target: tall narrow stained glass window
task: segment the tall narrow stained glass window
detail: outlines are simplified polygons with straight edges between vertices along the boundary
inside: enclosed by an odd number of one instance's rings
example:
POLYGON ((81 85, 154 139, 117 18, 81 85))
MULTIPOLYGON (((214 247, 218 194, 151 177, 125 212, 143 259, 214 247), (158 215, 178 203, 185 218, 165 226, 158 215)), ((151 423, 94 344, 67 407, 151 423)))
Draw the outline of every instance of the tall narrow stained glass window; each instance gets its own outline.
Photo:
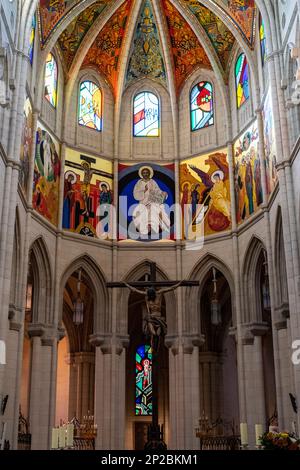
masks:
POLYGON ((134 101, 134 106, 133 129, 134 137, 158 137, 160 129, 159 102, 157 96, 152 93, 148 92, 142 92, 135 96, 134 101))
POLYGON ((261 54, 262 64, 263 68, 266 60, 267 51, 266 48, 266 39, 265 28, 263 20, 261 14, 260 16, 260 24, 259 22, 260 30, 260 42, 261 54))
POLYGON ((28 54, 31 65, 33 64, 34 50, 35 35, 36 27, 36 15, 34 14, 32 21, 30 37, 29 48, 28 54))
POLYGON ((137 348, 136 355, 136 385, 135 412, 136 416, 142 415, 143 416, 152 416, 152 350, 150 345, 142 345, 137 348))
POLYGON ((99 87, 94 83, 90 81, 83 81, 80 86, 79 111, 79 116, 78 120, 79 124, 98 131, 102 131, 102 93, 99 87))
POLYGON ((246 56, 243 52, 238 58, 236 63, 235 70, 236 87, 237 99, 237 105, 238 109, 248 100, 250 96, 249 87, 249 68, 246 56))
POLYGON ((57 64, 55 58, 50 52, 47 57, 45 69, 45 97, 49 102, 52 106, 56 108, 57 104, 57 89, 58 69, 57 64))
POLYGON ((210 82, 204 81, 206 82, 201 82, 194 86, 191 92, 190 98, 191 114, 191 130, 194 131, 208 127, 214 124, 214 113, 213 92, 213 88, 210 82))

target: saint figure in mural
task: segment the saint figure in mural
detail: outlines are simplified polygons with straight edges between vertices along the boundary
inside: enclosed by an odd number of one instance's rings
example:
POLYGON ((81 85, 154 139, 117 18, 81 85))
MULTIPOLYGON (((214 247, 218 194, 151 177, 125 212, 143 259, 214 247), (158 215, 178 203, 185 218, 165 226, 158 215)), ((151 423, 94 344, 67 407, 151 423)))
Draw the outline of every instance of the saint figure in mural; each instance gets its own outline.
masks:
POLYGON ((170 232, 170 219, 164 207, 164 203, 168 197, 168 193, 161 190, 157 182, 153 179, 154 175, 153 169, 149 166, 145 166, 139 169, 140 180, 136 184, 134 188, 134 199, 139 202, 138 206, 134 209, 133 216, 133 222, 141 235, 148 236, 149 232, 153 229, 157 234, 160 230, 170 232))
POLYGON ((69 171, 65 174, 64 189, 64 193, 63 216, 63 228, 66 229, 70 229, 71 227, 71 211, 75 201, 75 190, 73 189, 73 185, 75 184, 77 179, 75 173, 71 171, 69 171))
POLYGON ((109 216, 110 216, 110 212, 111 206, 113 202, 113 196, 108 183, 103 182, 101 183, 100 184, 100 193, 99 198, 100 210, 100 214, 101 214, 99 219, 100 225, 100 232, 102 232, 98 234, 98 236, 103 237, 107 237, 109 232, 109 221, 107 221, 109 216), (106 222, 104 227, 102 221, 105 220, 106 222))

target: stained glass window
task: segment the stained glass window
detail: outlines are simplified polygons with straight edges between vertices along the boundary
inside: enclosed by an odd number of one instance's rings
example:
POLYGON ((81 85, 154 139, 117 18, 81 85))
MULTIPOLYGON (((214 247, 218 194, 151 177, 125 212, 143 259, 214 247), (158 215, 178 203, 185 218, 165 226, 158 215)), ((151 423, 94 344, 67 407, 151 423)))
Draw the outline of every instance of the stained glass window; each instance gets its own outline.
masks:
POLYGON ((134 136, 137 137, 159 137, 159 101, 156 95, 152 93, 148 92, 142 92, 137 95, 134 99, 134 120, 133 118, 134 136))
POLYGON ((35 35, 36 27, 36 15, 34 15, 32 21, 30 37, 29 50, 28 54, 31 65, 33 64, 34 50, 35 35))
POLYGON ((143 416, 152 416, 152 353, 151 346, 147 345, 142 345, 137 348, 136 355, 136 416, 142 415, 143 416))
POLYGON ((265 28, 263 20, 261 14, 260 16, 260 42, 261 50, 262 66, 264 66, 266 59, 267 52, 266 47, 266 39, 265 28))
POLYGON ((213 92, 213 88, 211 82, 201 82, 194 86, 191 92, 191 126, 192 132, 210 126, 214 124, 214 115, 213 92))
POLYGON ((235 70, 236 85, 237 99, 237 105, 238 109, 248 100, 250 96, 249 87, 249 68, 248 64, 247 59, 244 53, 242 53, 237 60, 235 70))
POLYGON ((57 104, 57 86, 58 70, 56 61, 53 55, 50 52, 47 57, 45 69, 45 97, 54 108, 57 104))
POLYGON ((102 95, 101 91, 98 86, 94 83, 90 81, 83 81, 80 86, 79 113, 79 124, 90 128, 98 131, 102 131, 102 95))

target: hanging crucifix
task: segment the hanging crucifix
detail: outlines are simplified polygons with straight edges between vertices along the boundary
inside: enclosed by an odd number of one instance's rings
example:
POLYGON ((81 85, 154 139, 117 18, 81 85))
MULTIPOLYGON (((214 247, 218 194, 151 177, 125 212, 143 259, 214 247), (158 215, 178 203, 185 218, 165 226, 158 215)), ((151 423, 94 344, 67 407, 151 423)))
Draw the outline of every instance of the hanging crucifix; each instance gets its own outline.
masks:
POLYGON ((167 448, 163 438, 163 429, 158 422, 158 357, 160 346, 167 333, 167 324, 162 315, 162 303, 163 295, 180 287, 188 287, 199 286, 199 281, 157 281, 156 276, 156 263, 149 263, 150 267, 150 280, 144 281, 137 281, 129 283, 123 282, 113 282, 107 283, 107 288, 127 288, 134 292, 144 296, 147 309, 146 315, 144 319, 143 331, 146 337, 150 339, 152 354, 152 423, 149 427, 148 432, 148 441, 144 450, 164 450, 167 448))

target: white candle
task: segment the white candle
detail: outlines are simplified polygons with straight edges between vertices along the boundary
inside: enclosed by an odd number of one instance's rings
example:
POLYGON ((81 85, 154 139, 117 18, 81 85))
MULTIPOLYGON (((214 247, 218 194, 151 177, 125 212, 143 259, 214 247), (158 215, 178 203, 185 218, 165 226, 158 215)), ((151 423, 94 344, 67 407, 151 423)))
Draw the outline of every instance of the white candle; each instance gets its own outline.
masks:
POLYGON ((66 438, 66 430, 65 425, 59 428, 59 446, 60 448, 64 448, 66 443, 65 444, 66 438))
POLYGON ((259 424, 256 424, 255 427, 256 442, 256 446, 261 446, 261 438, 263 434, 263 426, 259 424))
POLYGON ((55 428, 53 428, 52 431, 52 443, 51 448, 54 449, 58 449, 59 445, 59 429, 55 428))
POLYGON ((241 445, 245 446, 248 445, 248 428, 247 423, 241 423, 240 425, 241 441, 241 445))
POLYGON ((72 424, 68 424, 67 427, 67 447, 72 447, 74 443, 74 425, 72 424))

